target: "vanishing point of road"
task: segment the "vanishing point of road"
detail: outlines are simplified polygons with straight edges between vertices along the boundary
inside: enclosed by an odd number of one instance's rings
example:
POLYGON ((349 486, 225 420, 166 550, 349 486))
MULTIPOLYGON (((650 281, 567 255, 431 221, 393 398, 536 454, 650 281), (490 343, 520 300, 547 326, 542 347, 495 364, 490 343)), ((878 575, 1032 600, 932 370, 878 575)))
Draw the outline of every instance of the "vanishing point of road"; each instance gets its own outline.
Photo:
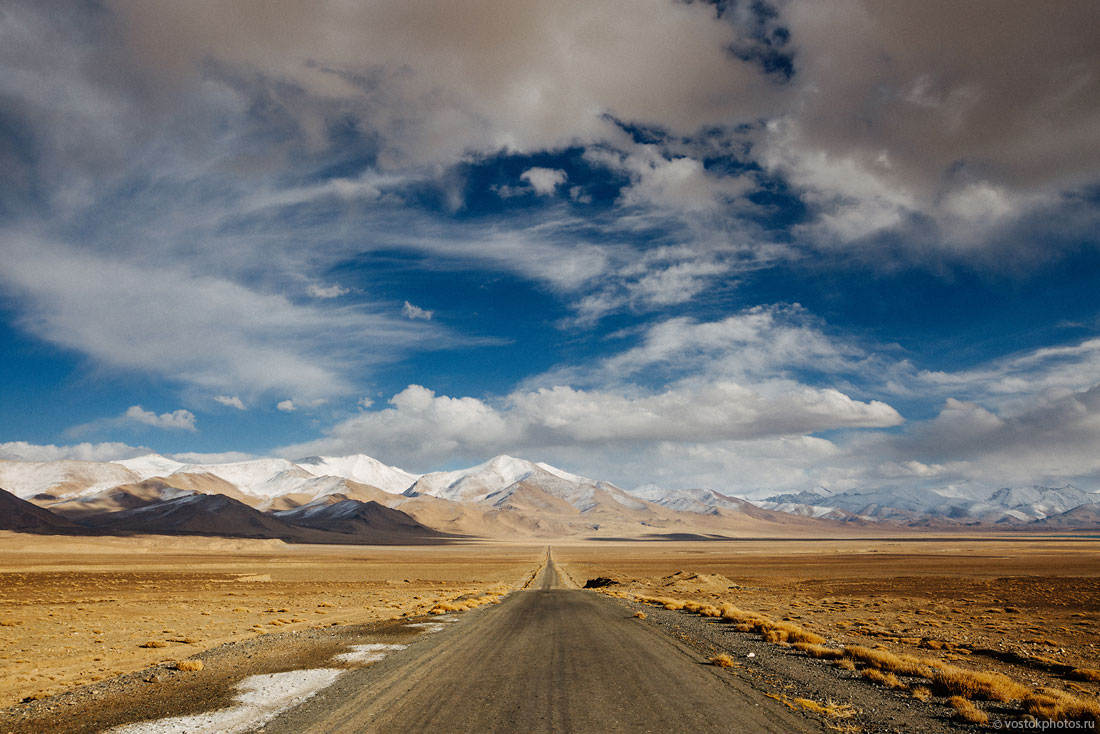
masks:
POLYGON ((693 732, 785 732, 820 731, 820 727, 757 692, 734 674, 706 663, 698 654, 659 630, 634 618, 620 605, 593 593, 567 587, 550 557, 531 587, 479 613, 379 663, 343 677, 337 684, 264 727, 265 734, 316 732, 330 734, 410 732, 558 734, 593 732, 693 732))

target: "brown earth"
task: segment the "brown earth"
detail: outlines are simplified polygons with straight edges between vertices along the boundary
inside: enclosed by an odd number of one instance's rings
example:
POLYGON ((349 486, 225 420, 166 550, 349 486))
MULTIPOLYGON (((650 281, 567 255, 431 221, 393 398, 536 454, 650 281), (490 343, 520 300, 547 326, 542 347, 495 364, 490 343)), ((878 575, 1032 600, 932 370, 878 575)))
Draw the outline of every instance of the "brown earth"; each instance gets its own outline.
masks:
POLYGON ((191 656, 224 643, 272 632, 363 623, 428 612, 436 603, 493 590, 502 591, 521 586, 545 554, 545 546, 468 544, 452 547, 342 547, 287 545, 280 541, 166 537, 112 538, 63 538, 0 532, 0 707, 53 695, 69 688, 191 656))
POLYGON ((1031 687, 1049 687, 1093 700, 1100 694, 1100 681, 1079 680, 1072 669, 1100 669, 1100 539, 1047 537, 972 539, 950 537, 941 539, 864 541, 856 540, 686 543, 576 544, 555 546, 555 559, 578 580, 604 575, 619 583, 609 588, 628 594, 732 605, 792 623, 825 637, 831 646, 879 646, 891 652, 948 661, 970 669, 999 671, 1031 687))
MULTIPOLYGON (((0 707, 39 697, 192 656, 227 642, 274 639, 262 632, 337 630, 425 613, 436 604, 463 596, 522 587, 546 556, 546 545, 490 543, 434 547, 289 546, 281 542, 200 538, 59 538, 0 533, 0 707)), ((1100 667, 1100 538, 1028 537, 973 537, 685 542, 553 542, 557 568, 577 586, 598 575, 614 579, 613 592, 732 604, 818 633, 832 646, 856 645, 940 660, 973 670, 1000 671, 1029 686, 1054 688, 1096 702, 1100 684, 1071 674, 1072 669, 1100 667)), ((846 685, 871 689, 873 684, 824 663, 817 689, 827 696, 832 675, 847 675, 846 685)), ((681 636, 677 612, 650 608, 649 618, 681 636)), ((755 633, 739 633, 723 624, 722 637, 734 635, 764 646, 755 633)), ((915 704, 907 692, 893 693, 902 707, 915 704)), ((799 652, 771 645, 785 655, 799 652)))

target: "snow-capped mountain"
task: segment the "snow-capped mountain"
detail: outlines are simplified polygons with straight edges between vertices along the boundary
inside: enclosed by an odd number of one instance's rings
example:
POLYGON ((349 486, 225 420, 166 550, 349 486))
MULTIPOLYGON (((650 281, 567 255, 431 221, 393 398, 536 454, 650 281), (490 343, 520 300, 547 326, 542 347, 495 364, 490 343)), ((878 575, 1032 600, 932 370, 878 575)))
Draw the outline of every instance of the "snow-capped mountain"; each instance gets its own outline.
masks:
MULTIPOLYGON (((115 462, 58 461, 54 462, 0 461, 0 487, 79 523, 103 515, 129 511, 137 520, 155 515, 136 511, 193 496, 229 497, 261 512, 285 512, 308 506, 301 517, 321 517, 336 523, 336 510, 318 509, 349 500, 402 510, 424 526, 449 533, 475 536, 676 535, 773 534, 777 532, 820 532, 835 523, 860 524, 883 522, 914 527, 982 525, 1073 528, 1093 525, 1100 507, 1100 494, 1071 487, 1021 487, 994 489, 973 481, 931 489, 880 488, 833 492, 824 488, 751 500, 704 488, 666 490, 650 484, 628 492, 606 482, 577 475, 549 465, 503 455, 467 469, 417 475, 360 454, 346 457, 309 457, 298 461, 270 458, 214 464, 185 463, 154 454, 115 462)), ((197 499, 171 507, 210 508, 218 505, 197 499)))
POLYGON ((136 474, 142 480, 154 477, 165 477, 178 471, 184 467, 184 463, 156 454, 150 454, 139 457, 111 462, 125 467, 136 474))
POLYGON ((40 494, 49 494, 57 496, 103 490, 123 484, 140 481, 141 476, 125 466, 115 463, 63 460, 50 462, 0 461, 0 487, 22 498, 31 498, 40 494))
POLYGON ((429 473, 418 478, 404 493, 408 496, 427 495, 462 502, 480 502, 489 495, 522 480, 533 473, 547 474, 570 483, 595 484, 595 482, 546 465, 502 455, 479 465, 463 470, 429 473))
POLYGON ((345 457, 330 457, 312 456, 294 462, 301 468, 315 476, 334 476, 349 479, 362 484, 373 486, 393 494, 400 494, 410 487, 419 479, 421 475, 411 474, 398 468, 384 464, 362 453, 345 457))
POLYGON ((820 514, 824 508, 840 510, 867 520, 888 521, 906 524, 925 522, 931 519, 963 523, 993 524, 998 523, 1025 523, 1061 514, 1080 506, 1100 503, 1100 493, 1087 492, 1071 486, 1052 488, 1036 486, 987 490, 981 486, 967 485, 961 487, 946 487, 932 490, 885 488, 834 493, 820 491, 775 495, 757 503, 760 507, 801 514, 820 514))

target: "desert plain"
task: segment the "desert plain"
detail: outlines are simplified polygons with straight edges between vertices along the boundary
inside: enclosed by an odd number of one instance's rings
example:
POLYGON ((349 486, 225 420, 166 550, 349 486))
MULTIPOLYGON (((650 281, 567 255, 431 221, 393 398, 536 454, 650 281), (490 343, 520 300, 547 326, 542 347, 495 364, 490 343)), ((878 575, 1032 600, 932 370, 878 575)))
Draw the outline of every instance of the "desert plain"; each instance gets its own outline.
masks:
POLYGON ((869 649, 1003 675, 1033 690, 1060 691, 1096 705, 1100 694, 1100 537, 901 534, 897 537, 701 541, 555 540, 538 542, 468 541, 436 546, 321 546, 285 544, 281 541, 147 536, 141 537, 70 538, 0 533, 0 709, 12 710, 115 677, 187 659, 217 647, 289 631, 335 629, 429 615, 434 610, 464 608, 525 587, 551 552, 558 568, 577 587, 600 576, 612 582, 600 590, 632 603, 647 602, 688 615, 704 605, 730 606, 811 632, 833 649, 869 649))

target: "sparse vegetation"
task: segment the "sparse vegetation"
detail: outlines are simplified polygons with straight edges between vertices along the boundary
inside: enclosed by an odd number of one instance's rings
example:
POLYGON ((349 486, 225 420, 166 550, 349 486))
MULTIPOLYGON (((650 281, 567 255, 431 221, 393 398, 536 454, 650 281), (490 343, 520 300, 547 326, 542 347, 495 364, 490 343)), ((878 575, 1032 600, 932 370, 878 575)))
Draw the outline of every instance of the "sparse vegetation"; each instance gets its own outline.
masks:
POLYGON ((998 673, 972 671, 946 665, 935 671, 932 677, 934 685, 950 694, 971 699, 975 698, 1002 702, 1017 700, 1028 694, 1029 689, 1005 675, 998 673))
POLYGON ((857 713, 855 707, 849 704, 839 704, 828 698, 824 703, 805 698, 799 697, 792 699, 785 694, 765 693, 766 697, 779 701, 792 710, 804 709, 834 719, 844 719, 853 716, 857 713))
POLYGON ((1043 689, 1031 693, 1024 697, 1021 702, 1024 709, 1027 713, 1037 718, 1058 721, 1082 721, 1100 723, 1100 703, 1091 700, 1087 701, 1076 697, 1068 693, 1051 689, 1043 689))
POLYGON ((144 648, 161 648, 168 647, 169 643, 163 641, 157 640, 150 640, 140 644, 139 647, 144 648))
POLYGON ((955 717, 966 722, 980 725, 984 725, 988 723, 989 719, 988 715, 983 711, 978 708, 969 700, 961 696, 955 696, 948 697, 947 702, 955 711, 955 717))
POLYGON ((643 620, 647 618, 647 616, 645 612, 641 611, 636 611, 633 615, 634 618, 637 618, 643 620))
POLYGON ((201 671, 205 668, 203 662, 198 660, 183 660, 176 662, 174 667, 178 670, 188 672, 194 672, 201 671))
POLYGON ((867 679, 884 686, 893 689, 904 689, 908 688, 907 684, 903 683, 894 673, 890 672, 885 673, 876 668, 867 668, 862 671, 862 676, 867 679))
POLYGON ((1076 668, 1069 672, 1068 677, 1074 680, 1092 682, 1100 682, 1100 670, 1087 668, 1076 668))
POLYGON ((820 644, 805 642, 795 642, 792 647, 805 653, 810 657, 819 659, 834 660, 843 657, 843 650, 833 648, 820 644))
POLYGON ((729 668, 734 667, 736 664, 732 657, 725 653, 720 653, 709 658, 708 662, 716 667, 729 668))
POLYGON ((922 701, 927 701, 931 699, 933 695, 930 689, 924 686, 916 686, 911 689, 912 698, 922 701))

